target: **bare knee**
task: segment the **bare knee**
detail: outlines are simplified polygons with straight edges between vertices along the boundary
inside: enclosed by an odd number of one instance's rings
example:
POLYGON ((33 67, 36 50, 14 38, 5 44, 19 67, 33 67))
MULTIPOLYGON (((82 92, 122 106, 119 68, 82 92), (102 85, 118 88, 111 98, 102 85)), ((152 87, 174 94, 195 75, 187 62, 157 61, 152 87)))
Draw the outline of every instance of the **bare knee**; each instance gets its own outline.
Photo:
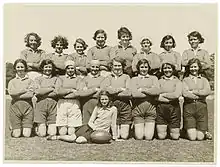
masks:
POLYGON ((178 128, 171 128, 170 131, 170 135, 171 139, 176 140, 178 140, 180 136, 180 129, 178 128))
POLYGON ((199 131, 197 131, 197 140, 204 140, 205 135, 204 134, 203 132, 199 131))
POLYGON ((120 135, 122 139, 127 140, 129 136, 129 125, 121 125, 120 131, 120 135))
POLYGON ((75 134, 75 128, 73 127, 69 127, 68 130, 68 135, 72 135, 75 134))
POLYGON ((55 124, 52 124, 48 125, 48 135, 56 135, 57 131, 56 129, 56 125, 55 124))
POLYGON ((57 128, 59 129, 59 134, 62 135, 66 135, 67 133, 67 128, 65 127, 61 127, 57 128))
POLYGON ((12 137, 17 138, 19 138, 21 135, 21 130, 19 129, 14 129, 12 132, 12 137))
POLYGON ((166 138, 167 134, 167 132, 160 132, 158 133, 158 137, 160 140, 164 140, 166 138))
POLYGON ((192 141, 195 141, 196 139, 197 134, 196 136, 196 130, 192 129, 194 130, 191 129, 188 129, 187 131, 188 139, 192 141))
POLYGON ((23 136, 26 137, 30 137, 31 135, 31 128, 24 128, 23 131, 23 136))
POLYGON ((38 126, 37 131, 37 135, 40 137, 45 137, 46 135, 46 125, 45 124, 41 124, 39 125, 38 126))

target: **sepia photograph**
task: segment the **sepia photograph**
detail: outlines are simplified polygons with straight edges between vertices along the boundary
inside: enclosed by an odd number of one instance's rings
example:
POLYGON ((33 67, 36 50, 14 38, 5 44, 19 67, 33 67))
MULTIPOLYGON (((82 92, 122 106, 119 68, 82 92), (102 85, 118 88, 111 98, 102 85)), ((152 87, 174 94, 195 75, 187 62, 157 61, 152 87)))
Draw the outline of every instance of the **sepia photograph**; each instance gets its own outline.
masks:
POLYGON ((152 164, 156 163, 197 164, 215 164, 217 155, 216 150, 217 135, 216 98, 216 75, 218 42, 218 3, 182 3, 177 4, 171 3, 104 4, 26 3, 4 3, 3 8, 3 89, 4 103, 3 162, 8 163, 42 162, 97 163, 137 163, 152 164))

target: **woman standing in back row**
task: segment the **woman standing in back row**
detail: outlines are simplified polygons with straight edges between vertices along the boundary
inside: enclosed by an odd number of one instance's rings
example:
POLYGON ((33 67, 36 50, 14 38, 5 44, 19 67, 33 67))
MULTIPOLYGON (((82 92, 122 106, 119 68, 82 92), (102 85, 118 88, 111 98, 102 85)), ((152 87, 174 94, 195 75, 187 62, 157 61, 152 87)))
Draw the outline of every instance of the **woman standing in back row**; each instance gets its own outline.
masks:
POLYGON ((129 29, 125 27, 121 27, 118 31, 118 39, 120 40, 118 45, 117 45, 111 49, 110 53, 111 59, 115 58, 116 57, 120 57, 126 60, 125 65, 124 71, 126 75, 127 74, 131 77, 133 76, 132 67, 132 63, 133 59, 137 52, 136 48, 135 47, 131 45, 130 41, 132 40, 132 34, 129 29))

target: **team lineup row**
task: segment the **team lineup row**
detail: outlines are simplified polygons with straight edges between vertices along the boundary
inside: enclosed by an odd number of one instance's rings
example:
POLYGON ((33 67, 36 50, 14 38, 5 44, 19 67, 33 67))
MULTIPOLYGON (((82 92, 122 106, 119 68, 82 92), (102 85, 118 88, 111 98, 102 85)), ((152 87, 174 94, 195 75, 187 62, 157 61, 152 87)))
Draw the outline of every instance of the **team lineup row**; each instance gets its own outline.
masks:
POLYGON ((199 59, 193 58, 188 61, 186 67, 186 72, 182 82, 175 75, 176 68, 175 64, 168 62, 162 63, 160 79, 153 75, 149 74, 151 66, 148 60, 144 58, 137 61, 136 67, 137 71, 136 76, 132 77, 125 73, 126 64, 126 60, 119 56, 110 60, 109 67, 110 72, 105 76, 101 75, 101 61, 97 60, 91 60, 89 64, 89 73, 85 76, 77 72, 76 63, 72 60, 68 60, 64 62, 65 75, 60 74, 56 74, 56 66, 53 60, 49 59, 42 60, 39 67, 41 75, 33 80, 28 75, 34 71, 28 71, 28 63, 22 59, 17 59, 14 64, 14 68, 16 72, 16 77, 9 82, 8 91, 12 98, 10 109, 10 121, 12 129, 12 137, 18 137, 22 136, 29 137, 34 123, 36 123, 35 131, 37 135, 43 137, 49 135, 48 140, 54 140, 75 141, 79 143, 89 142, 91 133, 98 130, 111 131, 114 140, 124 139, 128 139, 131 125, 134 125, 134 137, 137 139, 145 139, 150 140, 154 137, 155 126, 159 140, 167 137, 167 128, 169 128, 169 136, 175 140, 179 139, 181 118, 183 117, 183 126, 187 133, 187 137, 191 140, 203 140, 206 136, 208 129, 208 113, 207 109, 206 98, 210 93, 210 86, 208 80, 200 74, 203 72, 203 67, 199 59), (184 98, 183 113, 182 114, 178 100, 182 95, 184 98))
POLYGON ((64 62, 67 60, 73 60, 76 66, 77 72, 82 75, 87 75, 91 60, 96 59, 100 61, 101 67, 100 67, 104 76, 107 76, 106 72, 110 71, 108 64, 113 58, 118 56, 126 60, 126 64, 124 72, 130 76, 135 76, 137 73, 136 65, 139 60, 144 58, 148 60, 150 64, 151 68, 150 74, 158 75, 156 76, 160 77, 160 70, 162 63, 168 62, 175 65, 177 71, 183 71, 189 60, 193 58, 197 58, 200 60, 205 76, 205 71, 210 67, 211 63, 210 57, 207 51, 203 49, 201 49, 199 45, 204 42, 204 39, 200 33, 196 31, 189 33, 188 38, 189 43, 191 48, 184 51, 182 55, 174 50, 176 44, 174 38, 170 35, 165 35, 161 41, 160 47, 164 49, 164 50, 161 54, 157 54, 151 51, 152 42, 148 38, 144 38, 140 41, 141 49, 139 53, 137 53, 137 49, 131 44, 132 34, 129 29, 125 27, 121 27, 118 31, 119 44, 113 47, 111 47, 106 44, 107 34, 104 30, 97 30, 94 34, 93 38, 96 42, 96 45, 92 47, 88 50, 87 54, 84 53, 88 46, 84 40, 80 38, 76 39, 74 45, 75 53, 69 55, 64 53, 64 50, 68 48, 68 41, 65 37, 57 36, 51 41, 51 45, 54 49, 54 53, 47 53, 40 49, 38 49, 41 44, 41 38, 38 34, 34 33, 29 33, 25 38, 27 48, 21 52, 21 58, 27 61, 28 65, 29 71, 39 71, 39 66, 43 59, 49 59, 53 60, 55 65, 57 69, 57 73, 61 75, 65 75, 64 62))

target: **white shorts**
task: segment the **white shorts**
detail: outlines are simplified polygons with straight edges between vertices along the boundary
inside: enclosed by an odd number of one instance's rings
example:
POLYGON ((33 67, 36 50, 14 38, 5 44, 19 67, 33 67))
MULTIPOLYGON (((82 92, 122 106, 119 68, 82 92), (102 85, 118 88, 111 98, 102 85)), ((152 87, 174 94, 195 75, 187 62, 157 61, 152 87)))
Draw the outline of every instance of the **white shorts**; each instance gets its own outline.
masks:
POLYGON ((60 99, 57 104, 57 113, 56 122, 56 126, 63 126, 74 127, 78 127, 82 125, 82 114, 80 108, 80 104, 79 100, 73 99, 60 99))

